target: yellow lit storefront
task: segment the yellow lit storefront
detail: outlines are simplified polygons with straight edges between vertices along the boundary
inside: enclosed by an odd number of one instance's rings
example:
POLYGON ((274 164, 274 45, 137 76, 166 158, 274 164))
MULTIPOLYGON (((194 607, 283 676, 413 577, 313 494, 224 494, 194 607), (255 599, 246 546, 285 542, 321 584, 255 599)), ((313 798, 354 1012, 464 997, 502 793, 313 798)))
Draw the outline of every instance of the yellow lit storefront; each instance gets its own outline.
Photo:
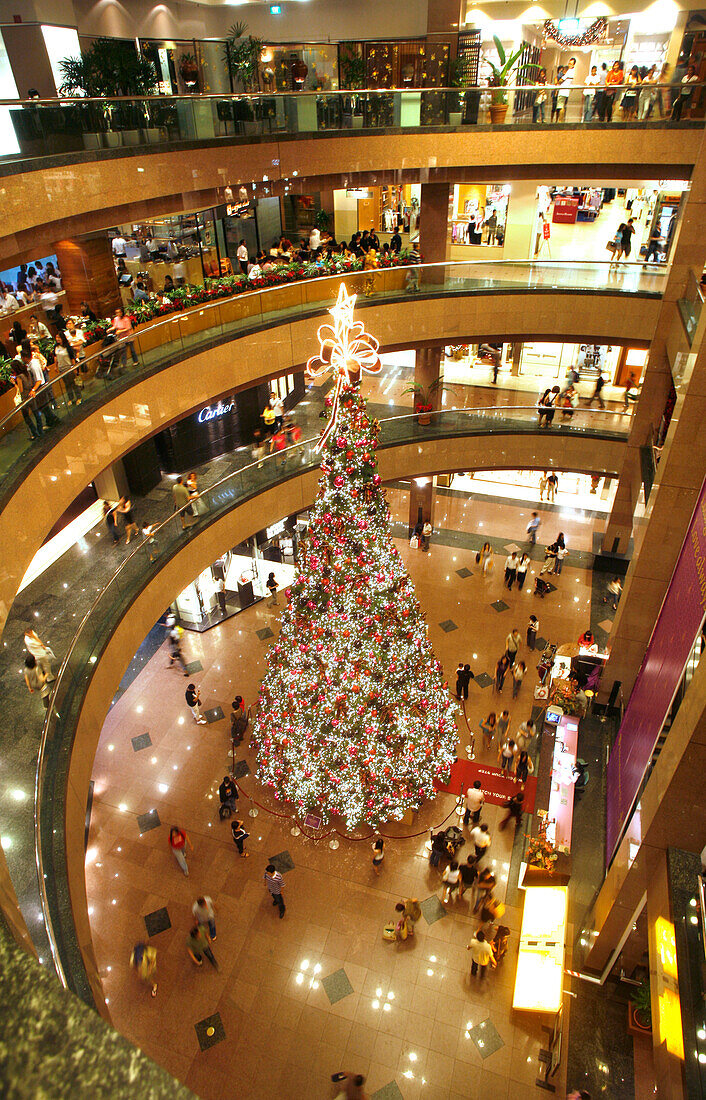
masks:
POLYGON ((561 1007, 562 999, 567 902, 567 886, 538 886, 527 888, 524 892, 524 906, 512 1008, 518 1010, 549 1013, 557 1013, 561 1007))

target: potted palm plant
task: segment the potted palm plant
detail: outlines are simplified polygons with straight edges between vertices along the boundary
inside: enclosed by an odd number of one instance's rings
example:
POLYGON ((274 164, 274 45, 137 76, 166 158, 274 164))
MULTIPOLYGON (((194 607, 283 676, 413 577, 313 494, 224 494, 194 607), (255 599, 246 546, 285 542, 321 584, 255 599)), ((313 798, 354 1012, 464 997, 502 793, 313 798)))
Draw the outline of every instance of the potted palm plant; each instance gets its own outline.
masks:
POLYGON ((179 59, 179 71, 183 82, 189 91, 198 91, 198 84, 199 72, 197 59, 193 53, 189 52, 184 52, 179 59))
POLYGON ((493 38, 500 63, 499 67, 488 58, 484 58, 491 69, 489 85, 492 89, 490 111, 492 124, 503 124, 508 110, 507 87, 510 81, 511 71, 521 55, 525 47, 521 46, 508 58, 501 42, 495 34, 493 38))
POLYGON ((632 995, 628 1008, 628 1033, 635 1035, 642 1035, 649 1034, 652 1030, 651 1007, 651 994, 650 983, 648 979, 643 979, 632 995))
POLYGON ((417 424, 424 426, 430 425, 436 396, 444 390, 451 390, 451 388, 445 385, 443 379, 437 378, 429 384, 426 388, 417 384, 413 384, 404 389, 403 394, 412 393, 414 401, 414 411, 417 416, 417 424))

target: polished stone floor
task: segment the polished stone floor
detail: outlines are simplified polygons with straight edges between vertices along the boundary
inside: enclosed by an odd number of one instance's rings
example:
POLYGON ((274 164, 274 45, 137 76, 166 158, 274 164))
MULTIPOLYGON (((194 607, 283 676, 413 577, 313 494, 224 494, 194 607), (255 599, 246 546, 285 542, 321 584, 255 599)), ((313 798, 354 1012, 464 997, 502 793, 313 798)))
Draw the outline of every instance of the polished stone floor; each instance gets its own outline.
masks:
MULTIPOLYGON (((237 752, 246 813, 252 797, 262 805, 256 818, 247 817, 249 860, 238 859, 227 824, 219 823, 217 787, 229 764, 228 726, 222 717, 197 727, 184 703, 184 676, 169 667, 162 647, 116 701, 104 726, 94 768, 94 792, 86 875, 94 942, 108 1005, 117 1028, 203 1098, 330 1098, 330 1074, 341 1067, 365 1073, 370 1097, 434 1100, 524 1100, 545 1095, 535 1088, 544 1019, 510 1011, 522 898, 515 886, 522 838, 498 830, 499 806, 483 810, 493 838, 488 858, 509 905, 504 920, 512 932, 508 956, 484 983, 471 978, 466 946, 476 925, 465 899, 442 909, 440 876, 429 867, 424 850, 427 828, 455 815, 453 797, 441 794, 408 825, 391 829, 381 876, 372 873, 370 841, 342 839, 334 852, 324 840, 290 835, 290 823, 248 772, 255 762, 245 742, 237 752), (213 948, 221 969, 196 968, 185 953, 192 901, 202 892, 212 896, 217 909, 219 935, 213 948), (382 941, 382 931, 400 897, 416 896, 424 905, 414 940, 399 945, 382 941), (153 1001, 126 965, 133 945, 160 926, 151 939, 158 951, 159 994, 153 1001), (277 855, 285 868, 286 917, 280 921, 261 880, 265 863, 277 855), (176 822, 186 829, 194 846, 186 879, 167 849, 168 827, 176 822)), ((531 610, 539 614, 541 635, 559 643, 577 638, 591 613, 590 530, 570 527, 570 516, 543 514, 547 532, 558 522, 577 547, 576 565, 570 555, 550 599, 535 600, 531 575, 523 592, 504 590, 500 568, 483 578, 468 541, 487 529, 498 549, 520 539, 527 520, 484 500, 475 500, 471 509, 448 509, 428 555, 399 542, 427 617, 433 647, 451 677, 459 659, 468 660, 482 683, 491 674, 512 626, 524 631, 531 610)), ((194 674, 207 708, 227 710, 236 692, 252 703, 278 626, 279 611, 260 604, 205 634, 185 637, 185 657, 201 666, 194 674)), ((531 713, 533 681, 528 678, 517 700, 472 683, 464 721, 459 715, 459 755, 488 711, 508 707, 514 729, 531 713)), ((394 515, 405 516, 403 490, 388 490, 394 515)), ((480 760, 495 766, 496 750, 485 755, 477 745, 480 760)))

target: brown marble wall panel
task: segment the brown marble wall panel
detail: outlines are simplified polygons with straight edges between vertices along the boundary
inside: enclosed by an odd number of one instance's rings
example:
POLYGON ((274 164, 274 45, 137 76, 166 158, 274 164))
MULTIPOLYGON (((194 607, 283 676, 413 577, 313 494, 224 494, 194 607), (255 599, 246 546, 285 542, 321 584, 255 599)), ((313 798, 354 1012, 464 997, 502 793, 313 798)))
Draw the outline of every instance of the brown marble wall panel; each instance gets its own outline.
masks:
POLYGON ((66 156, 58 163, 39 160, 22 171, 7 169, 0 176, 0 202, 3 212, 0 260, 5 265, 41 252, 54 241, 130 221, 205 208, 223 202, 225 186, 266 182, 272 193, 305 192, 383 182, 449 182, 526 178, 555 181, 558 176, 579 179, 681 178, 689 175, 701 145, 702 131, 694 128, 627 127, 619 131, 577 127, 496 129, 481 126, 471 132, 406 132, 374 135, 358 134, 284 140, 200 142, 166 151, 161 148, 108 151, 92 160, 66 156))

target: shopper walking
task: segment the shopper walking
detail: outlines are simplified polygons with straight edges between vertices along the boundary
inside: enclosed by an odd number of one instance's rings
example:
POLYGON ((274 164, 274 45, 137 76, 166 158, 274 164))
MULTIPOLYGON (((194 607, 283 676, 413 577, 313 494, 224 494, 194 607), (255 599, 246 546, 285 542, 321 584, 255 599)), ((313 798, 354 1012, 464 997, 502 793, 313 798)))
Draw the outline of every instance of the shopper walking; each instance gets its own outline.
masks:
POLYGON ((157 953, 155 948, 141 941, 133 947, 130 957, 130 965, 136 972, 141 981, 150 986, 151 996, 155 997, 157 993, 157 982, 155 978, 157 953))
POLYGON ((469 787, 464 796, 465 810, 463 822, 464 826, 468 826, 472 820, 476 825, 479 821, 481 812, 484 802, 484 795, 480 780, 475 780, 472 787, 469 787))
POLYGON ((496 723, 496 716, 495 712, 490 712, 486 718, 479 723, 483 739, 484 749, 489 750, 492 746, 496 723))
POLYGON ((189 492, 183 480, 183 476, 178 476, 172 488, 174 504, 174 510, 179 512, 182 530, 186 530, 191 514, 191 509, 189 492))
POLYGON ((516 578, 518 590, 522 591, 525 583, 527 571, 531 560, 528 554, 523 554, 519 561, 517 568, 516 578))
POLYGON ((103 500, 103 516, 105 524, 114 544, 117 544, 120 540, 120 535, 117 526, 115 514, 115 506, 112 506, 108 501, 103 500))
POLYGON ((47 680, 46 676, 37 665, 36 659, 30 652, 25 659, 24 679, 30 694, 38 692, 46 709, 48 708, 51 691, 51 687, 47 680))
POLYGON ((617 610, 617 606, 622 590, 622 585, 619 576, 614 576, 608 585, 608 591, 609 595, 603 598, 604 603, 608 602, 609 597, 614 611, 617 610))
POLYGON ((492 892, 496 885, 496 880, 492 871, 488 868, 480 868, 478 877, 473 886, 473 914, 477 913, 483 906, 487 897, 491 896, 492 892))
POLYGON ((264 880, 266 887, 272 898, 272 906, 278 906, 280 920, 284 917, 286 907, 282 895, 282 889, 284 882, 283 876, 276 870, 275 865, 271 863, 266 866, 264 876, 264 880))
POLYGON ((506 815, 501 821, 499 825, 500 830, 504 831, 510 821, 514 820, 516 829, 520 825, 524 809, 524 791, 519 791, 506 801, 503 808, 507 811, 506 815))
POLYGON ((488 968, 495 968, 496 964, 491 944, 486 941, 483 931, 478 931, 471 941, 467 946, 467 950, 471 951, 471 974, 474 978, 480 970, 481 981, 485 978, 488 968))
POLYGON ((199 966, 203 966, 203 957, 206 957, 213 967, 218 970, 219 966, 211 949, 211 939, 205 926, 201 924, 195 924, 190 931, 186 939, 187 951, 192 960, 199 966))
POLYGON ((556 472, 552 471, 547 478, 547 487, 548 501, 554 503, 555 495, 558 489, 558 477, 556 472))
POLYGON ((545 559, 540 571, 540 575, 549 572, 553 572, 556 560, 556 552, 557 548, 554 543, 545 548, 545 559))
POLYGON ((544 498, 544 494, 546 490, 547 486, 547 478, 548 476, 545 470, 540 477, 538 486, 539 488, 540 501, 543 502, 544 498))
POLYGON ((491 844, 491 838, 488 825, 483 823, 477 825, 471 830, 470 837, 475 849, 475 860, 477 862, 486 855, 491 844))
POLYGON ((180 628, 176 626, 169 632, 169 664, 167 667, 171 668, 176 663, 181 666, 184 676, 188 676, 189 674, 181 649, 180 628))
POLYGON ((469 693, 469 688, 470 680, 475 677, 470 668, 470 664, 466 664, 461 666, 457 672, 456 694, 458 698, 468 699, 469 693))
POLYGON ((363 1090, 365 1079, 364 1075, 343 1071, 332 1074, 331 1081, 341 1086, 341 1090, 334 1099, 336 1100, 367 1100, 367 1095, 363 1090))
POLYGON ((446 867, 442 875, 442 880, 445 885, 442 894, 441 900, 443 904, 448 904, 456 895, 459 889, 461 875, 459 866, 457 860, 452 860, 446 867))
POLYGON ((534 765, 526 750, 522 749, 518 754, 515 764, 515 775, 519 782, 526 783, 528 778, 534 771, 534 765))
POLYGON ((236 819, 231 824, 231 829, 233 840, 238 850, 240 856, 244 858, 249 858, 249 853, 244 850, 244 843, 250 834, 245 829, 243 821, 236 819))
POLYGON ((534 722, 529 718, 525 722, 521 723, 515 736, 515 742, 520 752, 529 748, 534 738, 535 732, 534 722))
POLYGON ((515 580, 519 561, 517 553, 514 551, 505 559, 505 567, 504 582, 506 587, 511 591, 515 580))
POLYGON ((50 646, 41 639, 31 626, 26 629, 23 640, 26 650, 35 658, 36 664, 48 683, 52 683, 56 678, 52 667, 52 663, 56 658, 50 646))
POLYGON ((541 524, 541 521, 537 512, 532 512, 531 517, 526 529, 530 546, 536 545, 538 530, 541 524))
POLYGON ((562 572, 564 561, 568 553, 568 551, 565 545, 561 545, 557 543, 554 567, 554 574, 558 575, 562 572))
POLYGON ((534 614, 530 615, 526 633, 526 639, 528 647, 531 651, 535 651, 537 633, 539 628, 539 620, 534 614))
POLYGON ((469 855, 464 863, 460 865, 460 877, 458 895, 459 899, 463 897, 466 890, 472 888, 479 875, 477 864, 473 855, 469 855))
POLYGON ((495 689, 499 694, 502 693, 505 676, 510 667, 511 662, 508 657, 504 654, 497 663, 495 671, 495 689))
POLYGON ((121 515, 123 520, 126 538, 126 543, 128 546, 133 535, 138 536, 138 528, 134 518, 132 507, 132 503, 129 497, 122 496, 116 508, 116 512, 121 515))
POLYGON ((511 671, 513 684, 512 687, 512 698, 517 698, 521 689, 522 683, 526 674, 526 666, 524 662, 520 661, 514 665, 511 671))
POLYGON ((184 830, 174 824, 170 830, 169 839, 169 843, 173 856, 187 878, 189 871, 185 853, 187 845, 193 852, 193 847, 188 836, 184 830))
POLYGON ((201 709, 200 690, 196 688, 196 684, 190 683, 187 687, 185 694, 185 700, 190 709, 195 722, 198 724, 205 724, 207 720, 201 713, 201 709))
POLYGON ((600 371, 595 383, 594 390, 587 402, 587 407, 591 407, 594 401, 598 402, 599 409, 604 410, 605 406, 601 393, 605 383, 605 379, 600 371))
POLYGON ((488 576, 492 572, 493 564, 493 552, 490 544, 486 542, 478 553, 477 558, 477 563, 481 565, 483 574, 484 576, 488 576))
POLYGON ((508 710, 504 708, 497 720, 495 732, 496 738, 499 744, 505 739, 510 721, 510 715, 508 710))
POLYGON ((268 606, 272 607, 274 606, 278 606, 277 595, 278 586, 274 576, 274 572, 270 572, 266 584, 268 590, 270 595, 270 602, 268 606))
POLYGON ((373 853, 372 865, 375 875, 379 876, 381 872, 380 868, 384 859, 384 840, 381 838, 377 838, 371 846, 373 853))
POLYGON ((502 771, 506 773, 511 773, 515 758, 518 750, 514 740, 510 739, 503 741, 499 748, 498 759, 502 771))
POLYGON ((220 813, 221 819, 234 814, 237 808, 237 801, 239 794, 237 786, 234 780, 230 775, 226 774, 219 786, 220 813))
POLYGON ((518 628, 514 628, 506 637, 506 652, 505 654, 511 665, 515 661, 521 642, 521 636, 518 628))
POLYGON ((192 906, 192 913, 198 924, 206 927, 211 941, 215 941, 216 935, 215 909, 212 900, 209 896, 204 895, 196 899, 192 906))

